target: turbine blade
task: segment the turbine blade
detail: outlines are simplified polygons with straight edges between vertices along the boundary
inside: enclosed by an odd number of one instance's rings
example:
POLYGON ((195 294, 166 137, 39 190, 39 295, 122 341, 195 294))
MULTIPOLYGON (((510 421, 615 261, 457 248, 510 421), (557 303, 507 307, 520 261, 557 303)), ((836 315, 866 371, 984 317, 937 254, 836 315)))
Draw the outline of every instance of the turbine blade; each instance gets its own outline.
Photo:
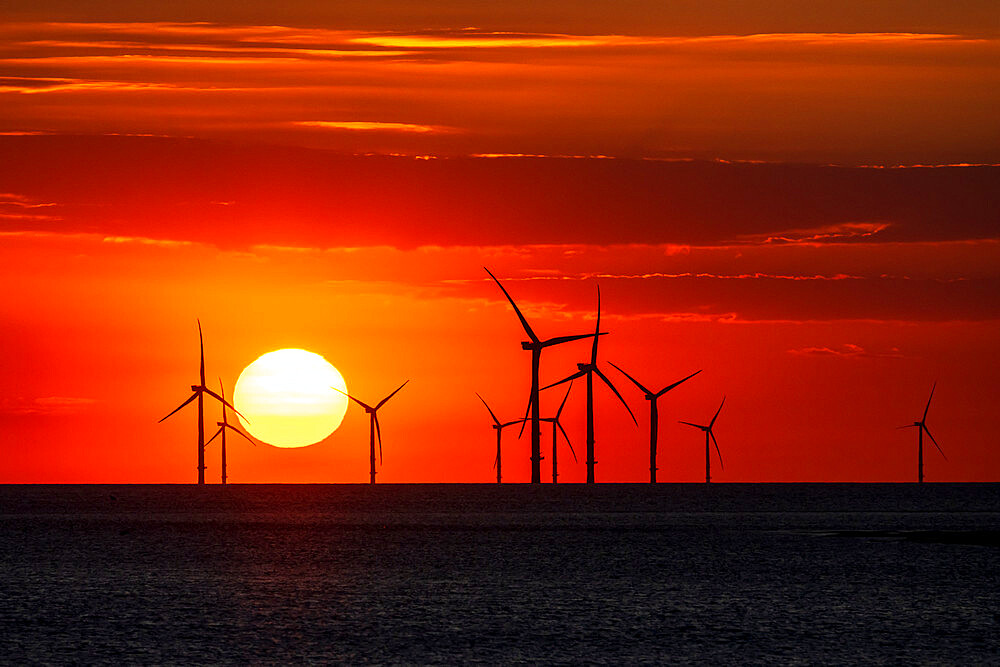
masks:
POLYGON ((914 427, 918 425, 916 424, 910 424, 906 425, 897 427, 897 430, 901 429, 914 427))
POLYGON ((205 366, 204 349, 202 329, 199 318, 197 321, 199 333, 200 351, 200 385, 204 387, 206 383, 205 370, 205 366))
POLYGON ((353 400, 367 411, 373 410, 373 408, 355 397, 343 391, 336 387, 330 387, 340 393, 351 400, 353 400))
POLYGON ((500 288, 513 308, 525 331, 531 340, 536 343, 540 342, 516 304, 507 291, 496 277, 490 272, 488 268, 483 267, 500 288))
POLYGON ((594 371, 615 394, 626 408, 632 418, 634 423, 638 425, 634 414, 629 406, 610 380, 606 377, 600 369, 595 366, 594 371))
POLYGON ((498 461, 498 457, 495 457, 494 460, 492 468, 495 469, 496 469, 498 461))
POLYGON ((685 421, 679 421, 678 423, 684 424, 704 430, 706 429, 706 427, 693 423, 685 421))
POLYGON ((700 370, 695 372, 679 381, 672 384, 668 386, 656 394, 657 397, 661 396, 666 393, 703 371, 700 370))
POLYGON ((374 408, 376 411, 397 393, 410 381, 407 380, 394 391, 379 402, 374 408))
POLYGON ((597 335, 597 336, 606 335, 606 332, 601 332, 596 334, 583 334, 555 337, 542 342, 542 347, 547 347, 574 341, 597 335))
POLYGON ((522 422, 522 426, 520 430, 518 436, 519 440, 522 436, 524 430, 529 419, 529 415, 533 401, 529 392, 529 399, 528 403, 526 407, 525 416, 522 422))
POLYGON ((634 384, 642 391, 647 394, 652 394, 652 392, 646 388, 634 378, 626 372, 621 368, 616 365, 612 362, 608 362, 611 366, 615 368, 624 375, 634 384))
POLYGON ((571 390, 572 389, 573 381, 571 380, 563 399, 557 411, 555 418, 555 422, 557 423, 563 409, 566 403, 571 390))
POLYGON ((529 420, 523 419, 516 419, 518 420, 514 420, 501 424, 499 424, 500 428, 505 428, 505 427, 525 422, 529 420))
POLYGON ((489 406, 483 398, 477 391, 476 394, 482 402, 489 412, 492 418, 496 425, 500 426, 501 424, 500 422, 489 406))
POLYGON ((568 435, 563 427, 560 422, 556 421, 554 423, 562 434, 566 442, 570 449, 573 456, 575 462, 579 462, 578 461, 576 454, 568 435))
MULTIPOLYGON (((220 389, 220 393, 223 400, 225 402, 225 392, 223 383, 221 377, 219 377, 220 389)), ((223 423, 227 423, 226 405, 223 401, 222 413, 223 417, 223 423)))
POLYGON ((932 389, 921 421, 925 421, 934 392, 936 386, 936 382, 932 385, 932 389))
POLYGON ((210 443, 218 436, 223 432, 224 427, 220 427, 212 437, 206 442, 205 443, 203 447, 207 448, 210 443))
POLYGON ((710 429, 714 424, 721 411, 721 410, 724 405, 726 399, 725 395, 719 408, 712 419, 709 425, 710 429))
POLYGON ((935 446, 947 462, 948 459, 940 447, 927 427, 924 424, 923 428, 924 432, 928 435, 935 446))
POLYGON ((592 365, 596 365, 597 362, 598 346, 600 331, 601 301, 599 283, 597 286, 597 316, 594 337, 592 345, 591 362, 592 365))
POLYGON ((221 402, 225 406, 227 406, 235 412, 247 422, 249 423, 251 421, 236 409, 233 405, 211 390, 206 387, 203 387, 199 390, 208 394, 221 402))
POLYGON ((566 377, 556 382, 543 387, 539 391, 545 390, 567 382, 571 382, 576 379, 582 377, 588 373, 588 370, 583 370, 566 377))
POLYGON ((718 443, 713 433, 710 429, 708 432, 715 446, 721 467, 724 471, 724 465, 718 443))
POLYGON ((382 442, 380 432, 380 427, 378 419, 377 414, 373 414, 373 421, 375 426, 376 432, 379 448, 379 463, 381 466, 383 462, 382 455, 382 442))
POLYGON ((220 428, 220 432, 224 428, 228 428, 246 439, 253 445, 256 446, 256 443, 248 436, 242 431, 234 426, 229 424, 225 424, 224 427, 220 428))
POLYGON ((180 405, 167 415, 159 420, 158 419, 158 423, 162 422, 177 412, 191 402, 198 396, 198 392, 193 392, 191 396, 180 405))

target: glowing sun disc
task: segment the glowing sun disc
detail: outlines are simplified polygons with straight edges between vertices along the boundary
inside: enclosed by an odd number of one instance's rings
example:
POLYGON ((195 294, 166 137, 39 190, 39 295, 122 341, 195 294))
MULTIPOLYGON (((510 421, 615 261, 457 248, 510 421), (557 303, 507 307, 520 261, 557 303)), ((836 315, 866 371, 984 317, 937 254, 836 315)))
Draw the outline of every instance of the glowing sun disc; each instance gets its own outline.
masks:
POLYGON ((320 355, 300 349, 287 348, 264 354, 245 368, 236 383, 233 395, 233 404, 247 419, 240 418, 240 422, 249 433, 261 441, 280 447, 290 448, 307 446, 323 440, 340 426, 348 406, 348 399, 332 387, 347 393, 346 383, 338 370, 320 355))

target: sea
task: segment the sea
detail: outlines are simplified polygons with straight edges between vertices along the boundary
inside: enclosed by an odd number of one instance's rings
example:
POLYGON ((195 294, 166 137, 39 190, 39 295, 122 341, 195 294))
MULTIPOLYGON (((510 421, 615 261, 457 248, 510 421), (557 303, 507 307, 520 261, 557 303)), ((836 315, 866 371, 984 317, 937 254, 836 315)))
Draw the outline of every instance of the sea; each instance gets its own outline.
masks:
POLYGON ((297 664, 305 663, 486 664, 685 664, 1000 664, 1000 484, 599 484, 225 485, 0 485, 0 662, 7 664, 297 664))

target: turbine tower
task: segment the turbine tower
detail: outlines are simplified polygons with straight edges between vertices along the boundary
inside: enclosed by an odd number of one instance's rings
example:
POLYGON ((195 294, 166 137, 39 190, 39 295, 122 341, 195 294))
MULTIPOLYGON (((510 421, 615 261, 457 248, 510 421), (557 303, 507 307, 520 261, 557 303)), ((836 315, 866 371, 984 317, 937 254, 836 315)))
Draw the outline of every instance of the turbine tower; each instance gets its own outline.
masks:
POLYGON ((904 426, 898 427, 900 429, 914 427, 918 428, 918 483, 923 483, 924 479, 923 466, 923 436, 925 432, 947 462, 947 458, 942 450, 930 432, 926 425, 926 419, 933 394, 936 387, 936 381, 933 386, 921 420, 904 426))
POLYGON ((509 294, 496 277, 487 268, 483 267, 496 283, 510 303, 530 340, 521 342, 522 349, 531 352, 531 371, 532 377, 529 404, 531 427, 531 483, 541 483, 541 445, 539 394, 539 371, 541 352, 545 348, 601 334, 585 334, 556 337, 542 341, 534 332, 521 312, 509 294))
POLYGON ((598 287, 597 316, 593 343, 589 363, 577 363, 578 371, 562 379, 543 388, 544 390, 586 375, 587 417, 587 483, 595 483, 595 458, 593 376, 596 374, 614 393, 626 408, 636 426, 637 422, 629 406, 607 376, 599 369, 597 359, 599 336, 601 306, 599 285, 598 287))
POLYGON ((204 458, 205 443, 204 436, 204 393, 216 399, 242 416, 237 410, 222 397, 206 387, 204 348, 202 330, 199 318, 198 323, 200 350, 200 385, 191 385, 192 395, 170 413, 157 422, 162 422, 196 399, 198 410, 198 436, 197 449, 198 471, 198 484, 205 484, 204 473, 205 469, 204 458))
POLYGON ((711 482, 710 465, 710 457, 709 438, 714 443, 722 469, 724 469, 724 466, 718 444, 712 429, 717 418, 725 402, 725 396, 719 408, 708 425, 706 426, 684 421, 679 422, 702 430, 705 434, 706 477, 706 484, 711 482))
POLYGON ((490 414, 494 422, 492 427, 496 432, 496 455, 493 467, 496 471, 497 484, 501 484, 501 441, 503 428, 525 422, 522 420, 517 420, 501 423, 481 395, 476 393, 477 397, 481 400, 490 414))
MULTIPOLYGON (((227 484, 227 470, 226 429, 228 428, 248 440, 253 446, 257 444, 238 428, 228 423, 225 403, 223 403, 222 412, 222 421, 216 424, 220 427, 217 431, 205 444, 206 448, 215 438, 221 435, 221 482, 223 485, 227 484)), ((225 398, 224 387, 220 376, 220 393, 223 399, 225 398)))
POLYGON ((658 392, 654 392, 646 388, 634 378, 612 362, 608 363, 619 371, 641 390, 645 393, 645 399, 650 402, 650 483, 654 485, 657 481, 656 476, 657 468, 656 464, 658 429, 658 412, 657 401, 660 397, 701 372, 700 370, 666 387, 658 392))
POLYGON ((375 466, 375 441, 377 435, 378 443, 379 463, 382 464, 382 445, 379 422, 377 416, 377 411, 390 399, 407 384, 409 380, 407 380, 394 391, 384 398, 373 407, 363 402, 357 398, 334 387, 332 387, 358 404, 370 415, 370 484, 375 484, 376 469, 375 466))

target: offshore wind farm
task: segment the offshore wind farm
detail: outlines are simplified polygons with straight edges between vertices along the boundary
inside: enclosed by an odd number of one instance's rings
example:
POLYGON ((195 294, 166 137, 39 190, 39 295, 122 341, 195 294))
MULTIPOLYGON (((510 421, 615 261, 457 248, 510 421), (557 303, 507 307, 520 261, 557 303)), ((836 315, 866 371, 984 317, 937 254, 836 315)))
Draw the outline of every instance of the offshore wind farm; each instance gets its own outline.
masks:
POLYGON ((1000 656, 1000 426, 995 416, 1000 397, 1000 36, 997 1, 903 2, 896 0, 438 0, 338 0, 170 2, 9 0, 0 12, 0 341, 0 664, 144 664, 995 664, 1000 656))
MULTIPOLYGON (((586 379, 586 483, 592 484, 596 481, 594 375, 606 385, 628 413, 634 425, 639 426, 634 413, 619 391, 600 368, 598 361, 598 346, 601 338, 610 332, 601 330, 601 310, 600 289, 598 285, 594 334, 559 336, 542 341, 535 333, 509 293, 490 270, 484 266, 485 271, 501 291, 531 340, 521 343, 522 349, 531 352, 531 371, 527 407, 523 418, 502 423, 482 396, 475 393, 491 415, 496 436, 496 449, 492 467, 496 472, 497 484, 502 483, 502 432, 505 427, 520 425, 519 440, 527 425, 531 424, 531 484, 541 483, 541 423, 547 422, 552 424, 551 480, 554 485, 558 479, 557 446, 560 432, 569 447, 575 462, 577 458, 568 434, 559 419, 569 398, 574 380, 586 379), (552 346, 590 339, 590 362, 576 363, 577 371, 540 388, 541 350, 552 346), (541 392, 568 383, 567 389, 554 416, 541 418, 541 392)), ((204 484, 204 450, 210 442, 221 435, 222 467, 222 484, 227 483, 225 437, 227 427, 254 444, 249 436, 229 424, 226 418, 226 406, 238 412, 226 399, 220 377, 220 396, 205 387, 205 362, 204 345, 200 319, 198 325, 200 352, 200 385, 192 385, 193 395, 159 422, 166 420, 193 400, 198 399, 197 448, 198 484, 204 484), (222 408, 222 421, 218 422, 219 429, 207 443, 204 439, 204 418, 203 393, 217 399, 222 408)), ((361 406, 369 417, 369 484, 376 484, 376 442, 379 462, 382 463, 382 441, 378 410, 408 384, 407 380, 375 405, 369 405, 340 387, 332 386, 328 388, 361 406)), ((650 402, 649 483, 656 484, 659 422, 657 404, 659 398, 702 372, 697 371, 655 393, 649 390, 617 365, 610 363, 644 393, 644 398, 650 402)), ((709 422, 704 425, 682 420, 677 422, 701 430, 705 437, 705 484, 712 482, 710 447, 714 445, 720 468, 724 469, 722 454, 713 428, 726 402, 724 398, 709 422)), ((921 420, 899 428, 918 428, 917 483, 924 482, 923 438, 926 434, 944 458, 944 453, 926 426, 927 413, 937 385, 935 381, 921 420)), ((276 390, 297 391, 298 376, 294 372, 284 377, 276 390)), ((289 429, 295 427, 295 418, 288 418, 289 429)))

